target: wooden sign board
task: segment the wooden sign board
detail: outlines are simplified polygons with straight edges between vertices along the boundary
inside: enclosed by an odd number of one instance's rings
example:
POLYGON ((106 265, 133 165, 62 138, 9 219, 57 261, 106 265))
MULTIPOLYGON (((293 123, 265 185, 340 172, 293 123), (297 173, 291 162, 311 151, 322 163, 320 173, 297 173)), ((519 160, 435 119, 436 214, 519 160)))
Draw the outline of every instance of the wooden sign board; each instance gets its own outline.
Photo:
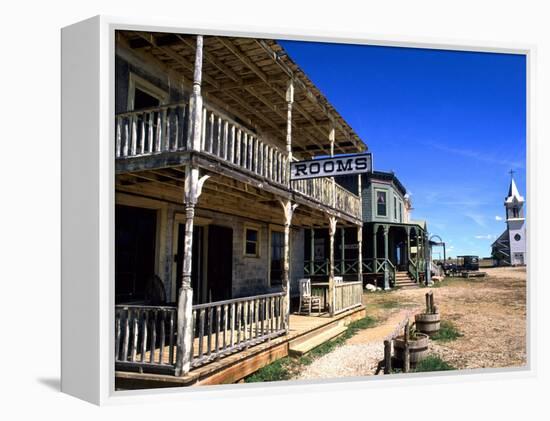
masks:
POLYGON ((294 162, 291 163, 291 180, 297 180, 324 177, 332 177, 336 176, 372 172, 372 153, 362 153, 351 155, 341 155, 332 157, 294 162))

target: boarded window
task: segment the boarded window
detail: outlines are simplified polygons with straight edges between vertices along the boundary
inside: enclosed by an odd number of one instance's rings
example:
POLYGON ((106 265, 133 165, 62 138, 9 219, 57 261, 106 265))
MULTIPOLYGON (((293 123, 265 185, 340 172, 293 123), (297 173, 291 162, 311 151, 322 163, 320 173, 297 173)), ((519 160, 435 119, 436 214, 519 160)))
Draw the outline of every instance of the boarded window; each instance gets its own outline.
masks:
POLYGON ((387 195, 385 191, 378 191, 376 192, 377 214, 379 216, 387 216, 387 195))

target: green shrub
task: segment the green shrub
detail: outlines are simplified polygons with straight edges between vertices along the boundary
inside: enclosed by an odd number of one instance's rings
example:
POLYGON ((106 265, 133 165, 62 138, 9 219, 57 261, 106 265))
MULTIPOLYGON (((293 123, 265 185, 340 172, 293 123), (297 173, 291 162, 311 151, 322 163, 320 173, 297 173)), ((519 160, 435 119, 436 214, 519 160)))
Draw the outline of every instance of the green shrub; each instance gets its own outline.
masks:
POLYGON ((439 357, 434 355, 431 355, 426 358, 418 363, 413 371, 416 372, 424 372, 443 371, 453 370, 457 369, 439 357))
POLYGON ((451 341, 463 336, 463 334, 459 332, 452 322, 448 321, 442 321, 441 326, 439 332, 431 336, 431 339, 436 341, 445 342, 451 341))

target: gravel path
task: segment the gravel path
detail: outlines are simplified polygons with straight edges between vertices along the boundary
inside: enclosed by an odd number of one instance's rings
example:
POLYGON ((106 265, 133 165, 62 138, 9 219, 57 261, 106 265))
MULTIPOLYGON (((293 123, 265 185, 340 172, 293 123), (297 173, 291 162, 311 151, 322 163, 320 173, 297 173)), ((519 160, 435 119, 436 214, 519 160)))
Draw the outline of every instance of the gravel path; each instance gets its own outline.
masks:
MULTIPOLYGON (((483 269, 489 274, 484 280, 466 280, 460 279, 446 280, 441 287, 432 289, 443 320, 451 320, 465 336, 446 343, 438 343, 430 342, 430 351, 459 369, 493 367, 504 367, 521 366, 526 364, 526 344, 525 340, 526 316, 526 275, 525 268, 500 268, 496 269, 483 269)), ((332 352, 321 357, 302 369, 294 378, 298 379, 315 379, 373 375, 379 362, 383 357, 383 339, 392 335, 409 315, 415 313, 424 302, 424 295, 427 290, 422 288, 416 288, 385 293, 368 293, 365 297, 368 314, 376 318, 380 324, 372 328, 361 331, 332 352)))

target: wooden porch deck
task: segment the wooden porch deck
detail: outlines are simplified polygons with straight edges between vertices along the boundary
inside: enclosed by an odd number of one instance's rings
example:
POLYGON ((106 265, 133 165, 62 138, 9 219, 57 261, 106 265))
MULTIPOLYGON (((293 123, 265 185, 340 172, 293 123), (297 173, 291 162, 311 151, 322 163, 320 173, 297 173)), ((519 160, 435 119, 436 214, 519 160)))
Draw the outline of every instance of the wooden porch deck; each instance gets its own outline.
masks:
MULTIPOLYGON (((326 313, 307 315, 290 314, 289 334, 280 336, 223 357, 217 360, 193 369, 185 376, 177 377, 173 375, 144 373, 121 371, 115 371, 115 382, 117 390, 189 386, 194 385, 206 385, 235 383, 266 365, 289 354, 290 343, 306 336, 314 336, 318 330, 320 335, 328 326, 344 326, 354 320, 364 317, 366 313, 365 308, 362 304, 361 306, 331 317, 326 313)), ((198 355, 199 346, 197 338, 194 343, 194 355, 198 355)), ((166 347, 163 351, 163 359, 168 358, 170 348, 166 347)), ((154 356, 161 352, 157 349, 154 356)), ((146 357, 150 356, 148 351, 146 357)))

